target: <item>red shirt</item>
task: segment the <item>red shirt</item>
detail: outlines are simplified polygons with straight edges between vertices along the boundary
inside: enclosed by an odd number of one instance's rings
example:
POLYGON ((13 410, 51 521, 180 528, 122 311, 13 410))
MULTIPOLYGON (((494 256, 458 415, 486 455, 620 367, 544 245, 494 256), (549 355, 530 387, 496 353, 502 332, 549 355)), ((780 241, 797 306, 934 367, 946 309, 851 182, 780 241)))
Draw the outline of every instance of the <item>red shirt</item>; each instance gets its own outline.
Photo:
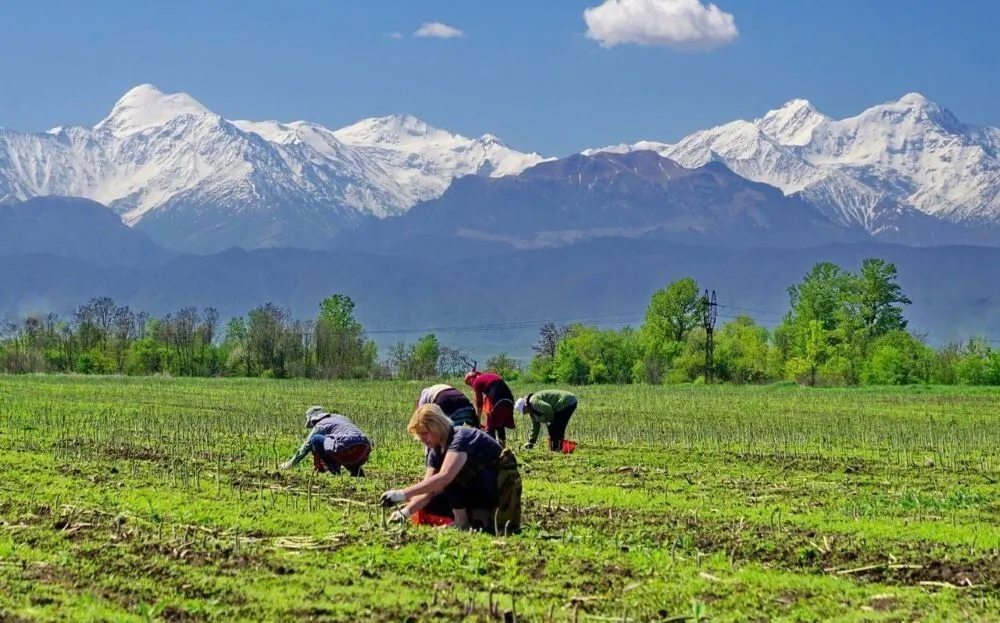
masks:
POLYGON ((501 400, 506 399, 513 401, 513 395, 510 389, 499 374, 491 372, 485 372, 478 375, 470 385, 475 392, 475 403, 477 410, 481 410, 484 402, 484 397, 488 398, 491 407, 501 400))

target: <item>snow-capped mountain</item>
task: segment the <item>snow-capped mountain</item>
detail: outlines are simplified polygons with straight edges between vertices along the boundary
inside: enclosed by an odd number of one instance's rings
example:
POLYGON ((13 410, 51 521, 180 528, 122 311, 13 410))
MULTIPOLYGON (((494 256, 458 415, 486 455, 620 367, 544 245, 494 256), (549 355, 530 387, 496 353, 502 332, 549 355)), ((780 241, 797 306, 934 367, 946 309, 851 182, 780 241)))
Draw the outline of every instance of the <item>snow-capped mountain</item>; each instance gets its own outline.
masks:
MULTIPOLYGON (((132 88, 93 128, 59 127, 38 134, 0 129, 0 201, 54 195, 82 197, 103 203, 164 246, 186 251, 211 252, 234 246, 326 247, 334 235, 363 221, 400 215, 417 203, 440 198, 456 178, 469 175, 496 178, 516 175, 551 158, 512 150, 491 134, 472 139, 436 129, 409 115, 370 118, 335 131, 311 122, 226 120, 185 93, 165 94, 149 84, 132 88)), ((825 217, 848 228, 858 225, 881 239, 912 244, 970 242, 1000 245, 1000 129, 969 126, 917 93, 872 107, 856 116, 838 121, 822 114, 806 100, 796 99, 751 121, 740 120, 690 135, 674 145, 649 141, 583 152, 652 150, 691 170, 716 161, 748 180, 768 184, 816 206, 825 217)), ((566 198, 552 197, 554 207, 566 198)))
POLYGON ((113 107, 109 115, 92 128, 58 127, 44 133, 19 133, 0 129, 0 197, 26 198, 50 195, 80 196, 101 202, 120 214, 126 223, 144 229, 163 244, 185 250, 212 251, 231 246, 322 246, 333 233, 366 217, 387 217, 403 212, 418 201, 440 195, 454 177, 471 173, 498 175, 517 172, 543 158, 510 150, 492 136, 469 139, 429 127, 410 117, 365 120, 338 133, 314 123, 228 121, 184 93, 165 94, 149 84, 132 88, 113 107))
POLYGON ((357 148, 388 171, 392 171, 397 183, 408 191, 415 201, 433 199, 444 193, 453 178, 471 174, 495 177, 518 174, 525 169, 546 159, 535 153, 525 154, 512 150, 491 133, 473 140, 431 127, 410 115, 395 115, 387 117, 368 119, 336 131, 335 136, 344 143, 357 148))
POLYGON ((645 141, 632 145, 620 145, 584 152, 651 149, 689 168, 718 160, 743 177, 776 186, 789 195, 799 193, 833 219, 845 224, 859 224, 875 235, 898 236, 917 223, 929 226, 939 218, 962 225, 1000 225, 1000 129, 969 126, 959 121, 951 112, 913 92, 895 101, 871 107, 855 117, 835 121, 821 113, 805 99, 795 99, 753 121, 740 120, 695 133, 674 144, 645 141))

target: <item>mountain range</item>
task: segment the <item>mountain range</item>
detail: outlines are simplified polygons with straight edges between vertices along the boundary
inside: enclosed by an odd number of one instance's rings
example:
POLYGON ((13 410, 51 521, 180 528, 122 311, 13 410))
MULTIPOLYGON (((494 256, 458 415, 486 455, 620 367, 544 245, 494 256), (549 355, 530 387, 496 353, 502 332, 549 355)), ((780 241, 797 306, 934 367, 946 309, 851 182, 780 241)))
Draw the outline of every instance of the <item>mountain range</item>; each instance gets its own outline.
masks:
POLYGON ((93 128, 57 127, 42 133, 23 133, 0 129, 0 199, 56 195, 88 198, 108 206, 128 224, 146 232, 163 245, 183 252, 213 252, 237 245, 249 248, 277 246, 323 247, 331 235, 368 217, 386 217, 403 212, 417 201, 438 196, 456 176, 468 174, 501 175, 515 173, 540 160, 540 156, 512 151, 491 135, 469 139, 432 128, 407 115, 366 120, 335 132, 311 122, 256 122, 222 119, 185 93, 165 94, 148 83, 129 90, 93 128))
POLYGON ((166 94, 148 83, 131 89, 92 128, 60 127, 36 134, 0 129, 0 200, 54 195, 84 197, 103 204, 163 246, 179 252, 214 253, 236 245, 247 249, 287 246, 327 250, 344 239, 377 243, 403 226, 393 218, 412 212, 405 221, 414 231, 426 231, 459 215, 467 219, 488 204, 492 231, 483 231, 483 220, 450 228, 453 234, 471 239, 499 238, 516 248, 570 243, 598 236, 652 236, 667 240, 741 246, 754 237, 764 246, 804 223, 830 223, 844 231, 831 235, 804 234, 803 240, 854 239, 859 230, 876 240, 915 245, 956 244, 1000 245, 1000 130, 963 124, 949 111, 915 93, 872 107, 849 119, 831 120, 806 100, 794 100, 751 121, 738 120, 668 143, 648 141, 597 148, 559 158, 515 151, 491 134, 471 139, 432 127, 409 115, 372 118, 335 131, 311 122, 225 120, 185 93, 166 94), (628 175, 621 161, 598 155, 655 152, 663 162, 643 157, 644 172, 628 175), (506 210, 506 223, 495 206, 507 200, 520 203, 506 210), (748 212, 747 196, 765 196, 748 212), (373 234, 365 239, 350 234, 355 229, 373 234), (710 192, 702 185, 714 178, 710 192))
POLYGON ((687 167, 697 167, 709 162, 721 162, 742 177, 779 188, 788 196, 802 196, 834 221, 846 225, 860 225, 877 238, 913 244, 968 242, 997 244, 1000 221, 1000 129, 964 124, 952 113, 917 93, 908 93, 896 101, 876 105, 849 119, 835 120, 823 115, 807 100, 795 99, 753 121, 739 120, 693 134, 673 144, 644 141, 631 145, 623 144, 585 152, 652 150, 687 167))
POLYGON ((419 203, 398 217, 365 223, 336 239, 336 248, 355 248, 390 252, 394 249, 415 247, 437 238, 483 243, 499 243, 516 250, 564 246, 598 238, 652 239, 666 243, 693 244, 730 248, 815 246, 837 241, 859 241, 870 237, 861 227, 837 224, 800 197, 788 197, 774 187, 741 178, 724 165, 712 162, 690 170, 650 150, 573 156, 539 163, 516 175, 496 177, 467 176, 456 179, 440 198, 419 203))
POLYGON ((914 301, 906 316, 935 343, 976 335, 1000 335, 992 269, 1000 259, 1000 130, 965 125, 946 110, 914 93, 873 107, 850 119, 833 120, 797 99, 752 121, 736 121, 669 143, 647 141, 596 148, 558 158, 513 150, 491 134, 471 139, 434 128, 409 115, 372 118, 335 131, 310 122, 226 120, 183 93, 166 95, 149 84, 128 91, 96 125, 30 133, 0 130, 0 318, 55 311, 64 314, 97 295, 155 314, 166 314, 188 305, 216 307, 224 319, 272 300, 301 317, 314 317, 321 299, 337 291, 355 297, 359 319, 382 346, 434 330, 443 342, 485 357, 500 350, 527 357, 541 322, 579 320, 600 325, 638 324, 653 291, 687 275, 719 293, 722 319, 746 312, 767 326, 777 323, 787 306, 787 289, 817 261, 832 261, 854 271, 865 256, 896 262, 904 290, 914 301))

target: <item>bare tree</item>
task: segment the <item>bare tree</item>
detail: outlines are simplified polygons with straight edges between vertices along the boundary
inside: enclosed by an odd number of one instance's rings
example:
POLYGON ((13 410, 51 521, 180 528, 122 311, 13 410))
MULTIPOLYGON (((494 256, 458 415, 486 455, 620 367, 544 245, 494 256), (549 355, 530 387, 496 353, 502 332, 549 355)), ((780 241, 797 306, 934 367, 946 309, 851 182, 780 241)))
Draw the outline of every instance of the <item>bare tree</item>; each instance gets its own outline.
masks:
POLYGON ((565 326, 557 328, 555 323, 550 322, 543 325, 540 330, 540 334, 538 343, 532 347, 535 353, 541 357, 551 359, 555 358, 559 342, 565 337, 568 332, 569 328, 565 326))

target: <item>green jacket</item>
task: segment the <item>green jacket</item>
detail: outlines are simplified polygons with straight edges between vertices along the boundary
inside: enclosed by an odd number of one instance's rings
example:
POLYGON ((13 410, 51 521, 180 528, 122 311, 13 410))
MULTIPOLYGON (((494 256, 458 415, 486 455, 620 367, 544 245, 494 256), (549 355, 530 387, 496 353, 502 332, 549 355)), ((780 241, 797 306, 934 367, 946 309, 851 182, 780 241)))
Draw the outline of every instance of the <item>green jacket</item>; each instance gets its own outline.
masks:
POLYGON ((536 442, 540 431, 541 423, 551 424, 555 412, 561 411, 576 400, 576 396, 568 391, 551 389, 542 390, 531 395, 529 401, 530 409, 526 410, 532 421, 532 430, 529 441, 532 445, 536 442))

